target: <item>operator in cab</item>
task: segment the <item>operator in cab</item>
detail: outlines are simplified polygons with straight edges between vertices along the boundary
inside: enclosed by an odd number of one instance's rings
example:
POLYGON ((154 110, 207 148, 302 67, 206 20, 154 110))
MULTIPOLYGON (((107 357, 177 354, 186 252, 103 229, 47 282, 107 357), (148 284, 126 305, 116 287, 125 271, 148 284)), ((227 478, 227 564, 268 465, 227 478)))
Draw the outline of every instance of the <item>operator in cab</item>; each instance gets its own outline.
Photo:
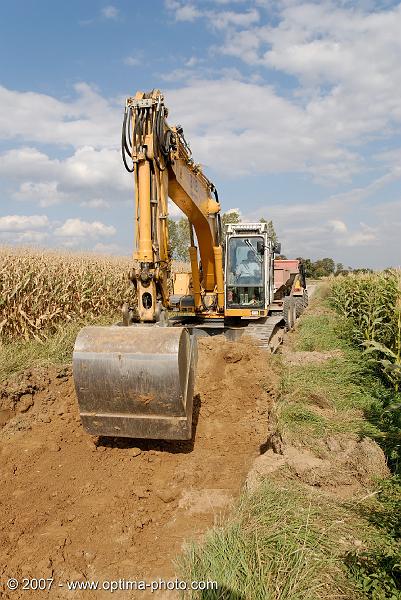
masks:
POLYGON ((257 260, 253 251, 249 250, 247 254, 247 258, 243 260, 237 267, 236 272, 237 281, 243 278, 250 278, 252 279, 260 277, 261 265, 257 260))

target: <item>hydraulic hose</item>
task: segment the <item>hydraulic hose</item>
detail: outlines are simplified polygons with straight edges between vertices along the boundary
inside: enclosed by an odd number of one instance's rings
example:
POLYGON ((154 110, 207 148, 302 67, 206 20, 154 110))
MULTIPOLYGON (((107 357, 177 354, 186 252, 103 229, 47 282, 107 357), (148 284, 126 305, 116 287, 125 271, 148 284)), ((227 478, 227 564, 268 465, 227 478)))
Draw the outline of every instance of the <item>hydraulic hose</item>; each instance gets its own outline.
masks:
POLYGON ((126 156, 127 154, 132 158, 132 150, 129 144, 131 140, 131 109, 125 108, 122 128, 121 149, 122 157, 124 165, 127 171, 131 173, 134 171, 135 165, 133 162, 132 167, 128 165, 126 156), (128 122, 128 128, 127 125, 127 120, 128 122))

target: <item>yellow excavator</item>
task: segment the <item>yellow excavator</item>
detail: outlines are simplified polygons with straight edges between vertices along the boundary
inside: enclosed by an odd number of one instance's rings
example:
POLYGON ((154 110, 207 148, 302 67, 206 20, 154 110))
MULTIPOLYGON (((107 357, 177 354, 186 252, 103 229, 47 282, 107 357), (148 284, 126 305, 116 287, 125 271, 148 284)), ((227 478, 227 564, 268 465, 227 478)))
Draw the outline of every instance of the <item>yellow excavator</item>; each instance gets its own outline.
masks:
POLYGON ((181 126, 170 127, 166 120, 168 112, 160 90, 147 93, 140 92, 126 100, 122 132, 122 157, 126 169, 133 174, 135 195, 135 249, 129 278, 135 291, 135 306, 123 305, 121 323, 109 326, 88 326, 79 332, 73 352, 73 372, 81 419, 85 429, 93 435, 164 439, 190 439, 192 434, 192 407, 197 355, 197 336, 224 333, 229 339, 237 339, 244 333, 253 336, 259 344, 273 350, 281 343, 285 329, 291 328, 307 303, 307 293, 304 273, 301 261, 274 259, 280 248, 270 239, 267 223, 240 223, 227 225, 223 242, 219 202, 216 188, 194 161, 181 126), (169 197, 188 218, 190 243, 190 273, 173 274, 168 231, 168 201, 169 197))

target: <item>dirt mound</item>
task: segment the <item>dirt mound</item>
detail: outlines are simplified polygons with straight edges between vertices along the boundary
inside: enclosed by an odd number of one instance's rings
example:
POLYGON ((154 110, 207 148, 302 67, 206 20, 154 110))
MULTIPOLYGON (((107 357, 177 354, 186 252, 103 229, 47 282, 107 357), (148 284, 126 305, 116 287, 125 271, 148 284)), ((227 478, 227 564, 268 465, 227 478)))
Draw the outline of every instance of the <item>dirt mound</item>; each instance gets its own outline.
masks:
POLYGON ((383 452, 375 442, 369 438, 359 438, 355 435, 347 434, 340 434, 326 438, 320 446, 318 456, 309 449, 290 446, 285 446, 282 454, 276 454, 270 450, 256 459, 247 477, 247 489, 254 489, 257 485, 261 478, 274 475, 280 477, 295 478, 310 486, 316 487, 339 497, 348 498, 373 485, 375 478, 388 476, 389 472, 383 452))
MULTIPOLYGON (((74 579, 151 579, 174 576, 172 562, 178 555, 184 540, 200 537, 239 492, 250 466, 268 435, 269 410, 276 392, 277 378, 272 357, 248 341, 229 342, 219 337, 200 339, 199 344, 199 360, 195 402, 196 433, 193 441, 176 443, 136 440, 91 438, 83 430, 80 423, 70 368, 30 371, 2 386, 0 408, 4 424, 0 431, 1 495, 0 575, 2 579, 9 577, 54 577, 58 583, 74 579)), ((110 592, 74 592, 74 598, 109 598, 110 592)), ((70 598, 72 593, 58 586, 49 595, 56 598, 70 598)), ((28 592, 17 590, 8 596, 16 600, 28 592)), ((115 592, 112 597, 125 598, 127 592, 115 592)), ((35 592, 38 598, 45 593, 35 592)))
POLYGON ((72 371, 70 365, 61 369, 55 370, 38 369, 31 371, 27 371, 10 381, 2 385, 0 391, 0 442, 10 437, 17 431, 29 430, 34 423, 41 422, 50 423, 52 415, 61 409, 60 401, 60 388, 66 380, 71 379, 72 371))
POLYGON ((293 366, 302 366, 303 364, 314 363, 321 363, 333 358, 340 358, 343 356, 343 352, 341 350, 323 351, 293 351, 287 346, 283 346, 282 350, 282 354, 287 364, 293 366))

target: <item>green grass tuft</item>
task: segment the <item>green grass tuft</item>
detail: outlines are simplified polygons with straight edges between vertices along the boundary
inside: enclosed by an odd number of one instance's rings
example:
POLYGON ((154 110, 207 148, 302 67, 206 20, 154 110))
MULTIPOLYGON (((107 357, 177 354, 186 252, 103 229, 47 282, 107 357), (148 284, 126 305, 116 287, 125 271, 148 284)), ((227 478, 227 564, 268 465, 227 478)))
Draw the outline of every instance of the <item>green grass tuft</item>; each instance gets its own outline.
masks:
POLYGON ((374 531, 360 517, 350 516, 348 509, 324 496, 309 492, 292 481, 285 487, 267 481, 252 495, 244 495, 235 512, 235 517, 223 528, 217 528, 210 533, 202 546, 194 545, 189 548, 180 564, 180 569, 187 579, 218 581, 219 590, 205 592, 200 596, 195 593, 188 593, 187 598, 200 598, 210 600, 239 598, 261 600, 315 600, 319 598, 344 598, 354 599, 359 597, 353 582, 347 576, 347 571, 342 558, 353 546, 354 539, 360 540, 360 529, 363 524, 367 539, 374 531))
POLYGON ((113 323, 117 320, 103 317, 99 317, 96 319, 92 319, 89 324, 83 320, 66 324, 63 328, 59 328, 56 332, 43 341, 34 339, 16 341, 0 344, 0 382, 15 374, 34 367, 53 365, 63 365, 72 361, 72 354, 75 340, 80 329, 86 325, 104 325, 113 323))

